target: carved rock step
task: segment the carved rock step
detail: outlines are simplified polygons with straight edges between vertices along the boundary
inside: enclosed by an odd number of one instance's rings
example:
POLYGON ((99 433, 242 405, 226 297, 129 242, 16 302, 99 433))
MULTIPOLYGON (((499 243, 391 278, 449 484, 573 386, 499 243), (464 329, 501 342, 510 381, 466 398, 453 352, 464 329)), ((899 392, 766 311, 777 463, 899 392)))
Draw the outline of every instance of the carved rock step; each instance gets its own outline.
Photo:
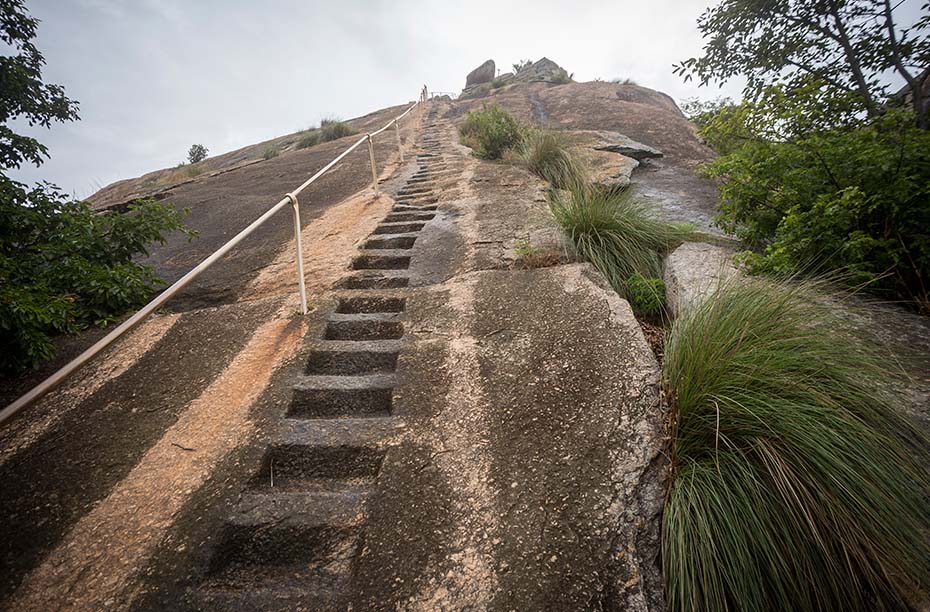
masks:
POLYGON ((283 419, 274 435, 275 443, 280 446, 303 444, 311 446, 348 447, 364 447, 379 448, 384 441, 400 432, 404 426, 400 419, 393 417, 380 417, 358 418, 347 417, 336 419, 283 419))
MULTIPOLYGON (((385 451, 367 443, 356 445, 309 445, 304 441, 276 440, 266 451, 259 469, 249 483, 249 494, 278 494, 292 492, 303 493, 308 499, 301 503, 311 504, 315 503, 312 498, 338 495, 346 498, 343 504, 348 505, 351 497, 365 493, 380 471, 385 451)), ((259 508, 258 516, 269 513, 259 508)), ((329 524, 333 522, 327 517, 324 523, 329 524)), ((324 511, 323 517, 330 516, 324 511)), ((353 509, 351 516, 356 516, 353 509)), ((310 526, 317 525, 311 521, 310 526)))
MULTIPOLYGON (((363 246, 366 249, 399 249, 403 250, 410 249, 414 246, 417 236, 415 235, 404 235, 385 237, 371 238, 366 241, 363 246)), ((424 209, 413 207, 403 207, 399 208, 395 206, 393 210, 422 210, 424 209)))
POLYGON ((382 223, 373 230, 372 234, 402 234, 418 232, 424 227, 425 223, 382 223))
POLYGON ((405 271, 395 271, 385 270, 376 272, 372 271, 363 271, 355 275, 345 277, 336 284, 336 288, 351 290, 386 289, 393 289, 404 288, 408 286, 410 280, 405 271))
POLYGON ((278 491, 271 493, 246 493, 223 527, 206 580, 194 595, 199 610, 293 610, 298 609, 333 610, 341 607, 351 575, 351 562, 358 549, 358 524, 362 517, 367 490, 349 490, 337 492, 291 493, 278 491))
POLYGON ((395 200, 395 204, 410 205, 416 205, 433 204, 439 201, 439 197, 435 194, 429 194, 424 196, 413 196, 399 197, 395 200))
POLYGON ((415 205, 399 204, 392 207, 392 210, 398 212, 406 212, 429 211, 436 211, 438 207, 437 205, 415 205))
POLYGON ((433 188, 429 186, 413 186, 411 187, 403 187, 398 191, 398 195, 402 197, 405 196, 409 196, 430 194, 433 192, 433 188))
POLYGON ((435 212, 392 212, 385 217, 384 222, 402 222, 425 221, 429 221, 435 217, 435 212))
POLYGON ((398 313, 404 310, 406 303, 406 298, 399 296, 356 296, 340 298, 335 313, 341 314, 382 313, 398 313))
POLYGON ((347 416, 362 417, 391 415, 394 378, 391 374, 374 374, 354 376, 322 375, 305 376, 299 377, 294 389, 287 416, 297 418, 327 418, 347 416))
POLYGON ((400 345, 400 340, 382 340, 378 341, 321 341, 310 353, 305 370, 306 374, 331 375, 356 375, 380 373, 389 373, 395 371, 400 345))
POLYGON ((381 270, 382 269, 402 270, 409 268, 411 257, 408 253, 397 254, 399 250, 383 250, 379 252, 370 252, 360 251, 360 255, 353 258, 351 265, 352 269, 358 270, 373 269, 381 270))

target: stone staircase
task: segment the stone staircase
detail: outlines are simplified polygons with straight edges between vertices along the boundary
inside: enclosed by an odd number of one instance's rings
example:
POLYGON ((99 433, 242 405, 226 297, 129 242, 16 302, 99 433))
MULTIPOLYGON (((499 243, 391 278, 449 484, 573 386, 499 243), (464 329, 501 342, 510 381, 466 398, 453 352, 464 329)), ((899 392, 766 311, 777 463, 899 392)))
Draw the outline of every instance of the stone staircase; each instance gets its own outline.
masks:
POLYGON ((303 373, 294 382, 291 400, 270 438, 261 463, 223 523, 206 575, 194 594, 196 608, 211 610, 344 610, 349 604, 354 564, 366 524, 366 502, 373 492, 386 451, 380 443, 395 431, 398 417, 392 414, 395 371, 404 333, 406 298, 403 290, 410 284, 411 253, 420 231, 436 214, 435 180, 446 170, 437 140, 435 106, 427 117, 417 156, 417 171, 397 193, 393 209, 369 237, 350 264, 351 272, 337 284, 337 307, 327 318, 321 339, 314 342, 303 373))

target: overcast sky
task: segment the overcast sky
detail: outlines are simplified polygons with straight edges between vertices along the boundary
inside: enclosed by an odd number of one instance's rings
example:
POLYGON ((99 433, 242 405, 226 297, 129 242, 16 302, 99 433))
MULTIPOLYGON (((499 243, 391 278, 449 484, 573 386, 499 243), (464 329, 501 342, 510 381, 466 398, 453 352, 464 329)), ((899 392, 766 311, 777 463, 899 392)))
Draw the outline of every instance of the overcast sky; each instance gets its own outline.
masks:
MULTIPOLYGON (((672 73, 672 64, 700 53, 701 41, 695 22, 710 0, 501 1, 304 0, 26 0, 32 14, 42 20, 36 43, 46 58, 45 81, 65 85, 68 96, 80 102, 80 122, 56 125, 37 135, 50 149, 51 159, 38 169, 28 167, 14 176, 24 181, 48 180, 83 198, 108 183, 179 163, 192 143, 203 143, 213 155, 311 126, 324 116, 355 117, 377 109, 415 99, 424 82, 433 91, 460 91, 468 72, 490 57, 504 73, 517 59, 549 57, 574 74, 575 80, 628 77, 680 100, 691 96, 714 97, 722 92, 686 83, 672 73)), ((738 97, 740 86, 733 82, 722 93, 738 97)))

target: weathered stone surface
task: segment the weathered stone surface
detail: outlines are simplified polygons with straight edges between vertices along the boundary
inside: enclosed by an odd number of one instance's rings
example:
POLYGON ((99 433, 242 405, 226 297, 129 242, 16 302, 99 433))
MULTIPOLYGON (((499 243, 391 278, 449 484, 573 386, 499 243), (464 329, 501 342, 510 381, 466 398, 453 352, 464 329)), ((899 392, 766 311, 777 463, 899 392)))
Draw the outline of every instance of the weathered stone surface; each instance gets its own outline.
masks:
POLYGON ((596 131, 602 142, 594 147, 598 150, 614 152, 634 159, 638 161, 663 157, 663 153, 657 149, 636 141, 618 132, 596 131))
POLYGON ((627 187, 630 183, 632 171, 640 165, 636 159, 602 148, 606 145, 618 142, 622 139, 630 140, 621 134, 613 132, 581 130, 572 132, 575 142, 574 151, 587 165, 591 174, 591 179, 593 183, 612 189, 621 189, 627 187))
POLYGON ((672 316, 676 317, 684 310, 693 305, 717 287, 720 282, 739 273, 732 261, 733 251, 722 246, 696 242, 688 242, 679 247, 668 256, 665 262, 664 280, 666 287, 666 299, 668 308, 672 316))
POLYGON ((551 60, 545 57, 527 66, 526 66, 516 73, 514 80, 518 82, 533 82, 566 83, 571 81, 570 77, 567 71, 551 60))
POLYGON ((478 98, 486 96, 492 91, 492 86, 490 82, 475 85, 467 88, 462 91, 458 97, 459 100, 478 98))
POLYGON ((465 88, 467 89, 476 85, 489 82, 494 79, 496 71, 495 63, 491 58, 482 64, 467 75, 465 88))
POLYGON ((515 75, 511 72, 507 72, 499 75, 493 79, 492 84, 493 87, 496 88, 504 86, 514 82, 515 75))

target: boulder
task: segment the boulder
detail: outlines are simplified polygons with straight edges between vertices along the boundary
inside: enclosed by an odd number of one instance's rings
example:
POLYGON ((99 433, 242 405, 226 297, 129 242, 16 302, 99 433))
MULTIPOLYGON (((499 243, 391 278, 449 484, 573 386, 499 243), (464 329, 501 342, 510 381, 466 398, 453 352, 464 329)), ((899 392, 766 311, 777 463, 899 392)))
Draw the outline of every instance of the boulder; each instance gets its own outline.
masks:
POLYGON ((582 145, 574 148, 574 152, 585 164, 589 170, 591 182, 611 190, 617 190, 625 188, 630 184, 632 171, 640 164, 636 160, 625 156, 606 151, 597 150, 582 145))
POLYGON ((516 73, 514 80, 518 82, 537 82, 560 83, 566 83, 572 81, 567 71, 551 60, 545 57, 525 67, 516 73))
POLYGON ((496 72, 495 63, 491 58, 472 71, 467 75, 465 89, 484 83, 490 82, 494 79, 496 72))
POLYGON ((675 249, 665 260, 664 280, 666 287, 666 301, 669 312, 675 318, 684 310, 697 303, 716 288, 721 282, 737 275, 738 271, 732 261, 733 250, 721 246, 696 242, 688 242, 675 249))
POLYGON ((576 144, 575 151, 587 164, 591 171, 591 178, 594 183, 613 189, 628 187, 633 170, 640 165, 640 160, 663 156, 661 151, 633 140, 621 133, 603 130, 579 130, 573 132, 576 144))
POLYGON ((634 159, 640 162, 644 160, 663 157, 663 153, 657 149, 633 140, 622 134, 615 132, 600 132, 603 139, 602 143, 594 147, 596 150, 607 151, 620 154, 634 159))

